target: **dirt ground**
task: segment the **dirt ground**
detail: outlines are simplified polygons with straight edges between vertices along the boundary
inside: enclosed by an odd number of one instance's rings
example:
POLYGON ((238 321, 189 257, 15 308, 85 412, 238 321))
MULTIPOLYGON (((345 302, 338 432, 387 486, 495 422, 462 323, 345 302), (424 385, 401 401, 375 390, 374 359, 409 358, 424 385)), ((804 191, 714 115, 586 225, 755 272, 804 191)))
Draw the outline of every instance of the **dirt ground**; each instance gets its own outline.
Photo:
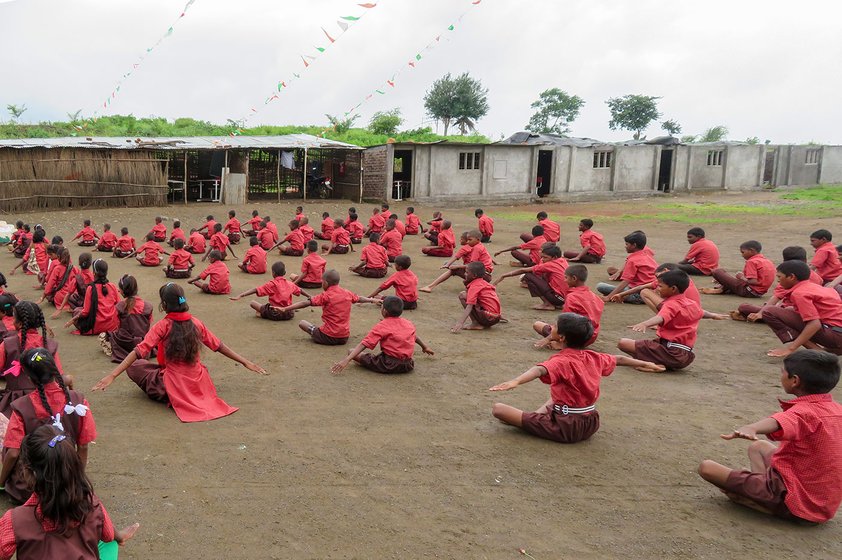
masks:
MULTIPOLYGON (((351 366, 339 377, 327 371, 379 320, 379 309, 366 304, 353 308, 351 340, 346 348, 317 347, 292 322, 273 323, 256 318, 246 299, 236 302, 187 287, 190 309, 233 349, 265 366, 270 375, 262 378, 209 351, 202 353, 222 398, 241 409, 232 416, 208 423, 182 424, 171 410, 151 401, 124 375, 103 394, 89 389, 113 367, 94 339, 57 332, 62 362, 91 402, 100 435, 90 454, 89 475, 117 525, 141 522, 141 530, 121 554, 128 559, 189 558, 519 558, 521 547, 538 560, 565 558, 757 558, 765 555, 842 558, 840 521, 807 528, 769 518, 732 504, 695 474, 698 463, 706 457, 737 467, 747 467, 746 441, 725 442, 717 435, 776 411, 780 361, 764 354, 778 342, 766 326, 723 321, 702 323, 693 366, 680 373, 654 375, 621 368, 603 382, 600 431, 588 442, 568 446, 540 440, 498 423, 489 412, 495 400, 532 410, 548 399, 548 388, 538 381, 505 394, 486 391, 550 356, 533 348, 532 321, 555 318, 555 313, 532 311, 529 295, 512 278, 498 286, 508 323, 484 332, 448 332, 461 310, 456 297, 463 285, 453 279, 431 294, 421 294, 419 310, 406 313, 437 355, 418 354, 413 374, 386 377, 351 366)), ((622 235, 643 228, 660 262, 679 260, 687 250, 685 222, 598 218, 648 209, 656 200, 549 205, 486 208, 491 217, 506 214, 516 219, 497 219, 492 252, 513 244, 534 222, 519 218, 543 209, 562 223, 562 247, 576 248, 578 218, 593 216, 610 253, 602 265, 589 265, 591 287, 606 277, 605 268, 624 262, 622 235)), ((735 271, 742 267, 738 244, 754 237, 775 262, 786 245, 808 245, 808 234, 819 226, 842 233, 842 218, 819 220, 750 216, 736 224, 701 224, 722 250, 722 266, 735 271)), ((222 219, 228 208, 194 203, 187 207, 77 211, 18 216, 70 239, 89 216, 99 232, 105 220, 141 238, 158 213, 196 227, 209 212, 222 219)), ((596 350, 615 353, 617 339, 634 334, 626 327, 650 316, 643 306, 609 304, 596 350)), ((157 305, 157 291, 164 280, 162 271, 108 258, 113 282, 126 272, 137 276, 143 297, 157 305)), ((419 255, 423 239, 408 237, 404 246, 422 283, 431 281, 443 260, 419 255)), ((293 216, 295 203, 255 203, 235 208, 243 221, 254 207, 283 225, 293 216)), ((318 227, 322 210, 344 217, 349 201, 306 204, 312 225, 318 227)), ((457 232, 475 227, 472 209, 443 209, 457 232)), ((37 299, 31 276, 9 276, 9 289, 24 298, 37 299)), ((379 282, 343 273, 341 285, 367 296, 379 282)), ((236 294, 270 278, 242 274, 231 265, 233 290, 236 294)), ((706 310, 725 312, 740 302, 732 296, 702 296, 706 310)), ((775 194, 707 195, 705 201, 770 201, 775 194)), ((329 266, 343 272, 358 259, 354 254, 329 256, 329 266)), ((299 310, 296 318, 319 322, 319 309, 299 310)), ((3 253, 1 269, 8 273, 16 261, 3 253)), ((283 258, 290 272, 298 269, 301 258, 283 258)), ((356 205, 366 221, 373 205, 356 205)), ((418 214, 428 220, 433 208, 416 207, 418 214)), ((504 254, 498 271, 510 270, 504 254)), ((74 262, 81 248, 71 247, 74 262)), ((393 209, 403 216, 405 203, 393 209)))

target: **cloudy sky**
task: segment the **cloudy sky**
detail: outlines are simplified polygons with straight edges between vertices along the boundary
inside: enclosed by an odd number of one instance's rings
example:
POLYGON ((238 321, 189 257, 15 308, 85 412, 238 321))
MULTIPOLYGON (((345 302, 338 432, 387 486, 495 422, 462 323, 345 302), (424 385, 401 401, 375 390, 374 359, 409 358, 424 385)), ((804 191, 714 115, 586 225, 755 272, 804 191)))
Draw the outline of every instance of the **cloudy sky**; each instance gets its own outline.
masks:
MULTIPOLYGON (((689 135, 719 124, 727 126, 733 140, 756 136, 776 143, 805 142, 842 143, 841 3, 835 0, 722 0, 688 1, 640 0, 483 0, 475 7, 470 0, 378 0, 371 10, 347 0, 195 0, 181 19, 186 0, 0 0, 0 106, 26 104, 23 121, 64 120, 70 112, 194 118, 217 122, 249 116, 249 124, 325 124, 325 113, 340 115, 360 102, 358 124, 366 124, 375 111, 400 107, 408 128, 429 124, 423 109, 423 94, 442 74, 469 72, 489 89, 490 112, 478 124, 479 131, 495 140, 523 129, 531 114, 530 103, 546 88, 558 87, 587 100, 571 134, 609 140, 627 139, 631 133, 609 131, 606 99, 632 93, 659 96, 664 119, 673 117, 689 135), (364 16, 343 34, 336 22, 342 16, 364 16), (109 107, 101 108, 123 75, 131 71, 109 107), (280 80, 290 83, 272 103, 264 104, 280 80), (306 70, 300 55, 316 56, 306 70), (324 27, 337 41, 331 46, 320 28, 324 27), (421 51, 415 69, 406 64, 421 51), (172 34, 155 46, 175 21, 172 34), (394 75, 395 87, 385 84, 394 75)), ((650 137, 661 134, 656 124, 647 131, 650 137)))

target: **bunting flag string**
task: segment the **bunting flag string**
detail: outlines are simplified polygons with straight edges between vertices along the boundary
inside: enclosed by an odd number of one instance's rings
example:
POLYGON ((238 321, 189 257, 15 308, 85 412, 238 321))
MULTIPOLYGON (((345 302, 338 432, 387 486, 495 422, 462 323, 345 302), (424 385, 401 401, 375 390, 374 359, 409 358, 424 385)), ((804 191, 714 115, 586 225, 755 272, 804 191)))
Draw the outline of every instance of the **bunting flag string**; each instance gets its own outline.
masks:
MULTIPOLYGON (((397 78, 405 71, 415 69, 418 63, 422 62, 423 55, 440 45, 442 36, 449 40, 449 37, 445 33, 440 33, 424 47, 415 53, 406 63, 402 63, 400 67, 395 70, 391 77, 383 82, 387 87, 381 85, 374 89, 373 93, 369 93, 361 100, 348 110, 343 113, 343 116, 347 118, 363 105, 375 97, 375 93, 379 95, 385 95, 390 88, 396 88, 397 78)), ((448 34, 455 31, 457 27, 472 8, 479 6, 483 0, 472 0, 469 7, 462 12, 451 24, 446 27, 446 33, 448 34)), ((330 130, 336 130, 336 125, 326 127, 320 132, 318 136, 322 137, 330 130)))
MULTIPOLYGON (((376 7, 378 3, 359 3, 355 5, 365 10, 358 15, 338 16, 335 22, 339 30, 332 35, 323 25, 320 29, 329 42, 323 46, 313 45, 316 55, 304 53, 299 55, 304 70, 308 69, 336 43, 351 27, 359 22, 368 11, 376 7)), ((280 95, 296 81, 302 78, 303 73, 297 73, 293 72, 291 77, 279 80, 276 85, 275 91, 265 98, 263 105, 267 105, 281 99, 280 95)), ((236 136, 243 134, 246 124, 258 112, 253 108, 236 122, 238 126, 228 134, 236 136)))

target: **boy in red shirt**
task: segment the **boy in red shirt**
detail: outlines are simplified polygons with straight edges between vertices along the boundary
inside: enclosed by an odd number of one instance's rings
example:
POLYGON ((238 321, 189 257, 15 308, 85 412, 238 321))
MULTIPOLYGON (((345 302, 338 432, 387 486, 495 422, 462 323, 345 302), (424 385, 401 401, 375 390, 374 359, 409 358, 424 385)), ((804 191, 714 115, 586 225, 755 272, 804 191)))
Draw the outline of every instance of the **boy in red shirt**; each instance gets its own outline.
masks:
POLYGON ((834 289, 820 286, 809 281, 810 270, 806 263, 799 261, 786 261, 777 266, 777 276, 780 287, 785 290, 784 295, 793 307, 765 306, 762 310, 763 320, 786 346, 769 351, 767 355, 774 357, 784 357, 803 346, 809 349, 820 348, 842 356, 842 302, 834 289))
POLYGON ((259 244, 258 237, 250 237, 250 247, 244 256, 242 262, 238 266, 242 271, 251 274, 262 274, 266 272, 267 264, 267 253, 259 244))
POLYGON ((485 248, 480 242, 481 235, 476 229, 462 234, 460 238, 461 247, 441 268, 446 270, 439 277, 430 284, 419 289, 420 292, 430 293, 434 287, 445 281, 452 276, 457 276, 463 278, 466 276, 465 269, 470 262, 477 260, 483 263, 486 268, 485 280, 490 282, 493 269, 493 261, 485 248), (454 266, 454 262, 460 259, 462 260, 463 264, 454 266))
POLYGON ((418 278, 409 268, 411 267, 411 258, 406 255, 401 255, 396 258, 395 263, 396 272, 393 274, 374 291, 370 294, 369 298, 375 298, 383 291, 394 286, 396 296, 402 300, 403 304, 403 309, 409 310, 413 310, 417 308, 418 291, 417 292, 418 278))
POLYGON ((455 246, 455 239, 451 222, 445 219, 442 223, 441 230, 437 238, 437 246, 422 247, 421 251, 425 256, 442 257, 452 257, 455 246))
POLYGON ((414 369, 414 348, 417 343, 425 354, 434 355, 433 351, 417 336, 413 323, 400 317, 403 311, 403 303, 399 297, 388 296, 383 299, 381 311, 383 319, 371 329, 364 339, 342 360, 331 368, 332 374, 339 374, 352 360, 368 370, 386 374, 407 373, 414 369), (367 348, 373 350, 380 343, 381 353, 377 355, 362 351, 367 348))
POLYGON ((385 222, 386 216, 381 216, 380 209, 375 207, 372 211, 372 216, 369 220, 368 227, 363 235, 367 237, 372 233, 378 233, 382 232, 383 226, 385 222))
POLYGON ((426 223, 430 226, 424 235, 425 238, 429 240, 431 245, 435 246, 438 245, 437 238, 441 229, 443 219, 441 211, 435 211, 431 220, 426 223))
POLYGON ((167 236, 166 227, 162 222, 162 217, 159 216, 155 218, 155 224, 150 231, 153 236, 152 240, 158 242, 163 242, 167 240, 167 236))
POLYGON ((252 210, 252 218, 247 221, 247 223, 252 229, 244 231, 244 234, 251 237, 256 236, 257 232, 261 229, 261 225, 262 219, 259 215, 259 212, 256 210, 252 210))
POLYGON ((842 500, 842 406, 834 401, 830 393, 839 381, 840 368, 837 356, 816 350, 800 350, 785 358, 780 378, 784 391, 796 398, 780 402, 782 412, 722 435, 724 440, 745 439, 753 442, 748 448, 750 470, 735 470, 710 460, 702 461, 698 470, 700 476, 723 491, 730 500, 753 509, 787 519, 823 523, 833 518, 842 500), (758 438, 760 434, 773 441, 780 441, 779 445, 758 438))
POLYGON ((531 267, 541 262, 541 246, 549 241, 544 235, 544 230, 542 226, 537 225, 532 228, 532 234, 530 240, 521 244, 494 253, 495 257, 506 252, 510 252, 512 257, 517 260, 510 262, 511 266, 520 267, 531 267))
POLYGON ((711 288, 704 288, 701 293, 708 294, 734 294, 741 297, 751 297, 758 298, 763 296, 775 281, 775 266, 771 261, 761 254, 762 247, 760 243, 752 240, 740 244, 740 252, 745 261, 743 271, 733 276, 729 274, 722 268, 718 268, 713 271, 712 275, 718 286, 711 288))
POLYGON ((620 350, 634 357, 665 366, 669 370, 679 370, 688 366, 694 361, 693 346, 696 341, 699 322, 702 318, 703 312, 699 304, 687 297, 685 293, 691 281, 688 275, 679 269, 663 273, 658 279, 659 295, 664 298, 663 305, 654 317, 630 327, 633 331, 645 333, 647 328, 657 327, 657 339, 635 340, 622 337, 617 345, 620 350))
POLYGON ((402 254, 402 239, 400 234, 396 228, 395 221, 390 219, 386 221, 383 232, 380 237, 379 244, 385 248, 387 253, 389 262, 395 262, 396 257, 402 254))
POLYGON ((567 260, 563 258, 560 248, 554 244, 548 242, 543 244, 540 255, 540 263, 528 268, 509 272, 502 275, 492 284, 497 285, 505 278, 522 275, 522 281, 527 286, 532 297, 540 298, 541 303, 533 307, 534 310, 547 310, 551 311, 563 307, 568 289, 568 285, 565 279, 565 271, 568 266, 567 260))
MULTIPOLYGON (((225 260, 229 251, 232 257, 237 258, 233 251, 229 237, 222 232, 223 225, 218 223, 214 225, 214 230, 213 234, 210 238, 209 243, 208 252, 215 250, 221 254, 223 260, 225 260)), ((206 253, 201 260, 206 261, 208 255, 206 253)))
POLYGON ((718 268, 720 255, 717 246, 711 241, 705 238, 705 232, 702 228, 694 227, 687 231, 687 241, 691 246, 684 259, 678 263, 680 269, 690 275, 711 275, 714 270, 718 268))
POLYGON ((210 239, 214 232, 214 227, 217 223, 212 215, 208 215, 206 218, 206 224, 197 229, 198 232, 203 235, 206 239, 210 239))
POLYGON ((91 220, 87 219, 83 221, 83 229, 78 232, 71 242, 80 239, 78 246, 89 247, 96 245, 99 237, 91 226, 91 220))
POLYGON ((303 213, 303 206, 297 206, 296 209, 294 219, 296 220, 301 224, 303 219, 307 216, 303 213))
POLYGON ((173 228, 171 232, 169 237, 168 244, 173 248, 175 239, 181 239, 186 243, 187 239, 185 234, 181 227, 181 221, 177 220, 173 222, 173 228))
POLYGON ((483 330, 491 327, 501 321, 501 305, 494 286, 485 280, 486 270, 485 265, 479 261, 471 261, 465 269, 466 278, 465 283, 467 289, 459 294, 459 300, 464 309, 463 314, 451 330, 452 333, 457 333, 461 330, 483 330), (465 323, 469 317, 472 323, 466 327, 465 323))
POLYGON ((288 225, 290 232, 281 241, 280 239, 268 250, 271 251, 284 243, 289 243, 289 247, 280 247, 280 254, 288 256, 302 256, 304 252, 304 247, 305 241, 303 233, 299 230, 299 222, 296 220, 291 220, 288 225))
POLYGON ((361 297, 339 286, 340 276, 336 270, 329 270, 324 273, 322 280, 322 293, 279 310, 282 313, 312 306, 322 306, 322 325, 318 327, 307 321, 300 321, 298 327, 308 333, 315 343, 323 345, 345 345, 350 335, 350 324, 351 304, 356 303, 380 303, 379 300, 361 297))
POLYGON ((400 234, 402 240, 406 235, 406 227, 404 223, 398 218, 397 214, 391 213, 388 220, 393 220, 395 223, 395 228, 400 234))
MULTIPOLYGON (((548 219, 548 214, 543 211, 537 213, 536 217, 538 224, 542 227, 544 232, 543 234, 547 241, 557 243, 560 241, 560 228, 559 224, 548 219)), ((531 240, 534 236, 534 234, 526 233, 520 234, 520 239, 525 243, 531 240)))
POLYGON ((270 216, 264 216, 264 217, 261 223, 261 227, 269 230, 272 236, 273 242, 277 242, 279 238, 279 233, 277 227, 275 223, 271 221, 270 216))
POLYGON ((158 243, 154 241, 154 234, 150 231, 146 237, 146 242, 137 249, 136 260, 143 266, 156 267, 160 265, 162 261, 160 254, 170 254, 163 250, 158 243))
POLYGON ((195 254, 205 254, 206 241, 203 235, 194 228, 190 232, 189 240, 185 249, 188 252, 195 254))
MULTIPOLYGON (((593 326, 593 335, 585 346, 589 345, 596 341, 600 328, 601 316, 604 309, 604 302, 587 287, 588 269, 582 264, 573 264, 566 269, 564 275, 568 288, 562 311, 566 313, 574 313, 588 318, 593 326)), ((533 325, 533 330, 545 338, 533 344, 535 348, 551 347, 558 350, 563 349, 552 338, 553 324, 537 320, 533 325)))
POLYGON ((842 272, 842 265, 835 247, 832 243, 832 234, 827 230, 821 229, 814 232, 810 235, 810 244, 815 250, 815 254, 809 266, 818 273, 825 282, 830 282, 836 279, 842 272))
POLYGON ((550 385, 550 399, 534 412, 528 412, 500 403, 494 403, 492 410, 493 416, 505 424, 517 427, 532 435, 561 443, 574 443, 588 439, 599 429, 599 414, 594 407, 599 397, 601 379, 611 374, 618 365, 632 367, 642 371, 656 372, 663 371, 663 366, 619 355, 613 356, 584 349, 593 337, 593 326, 587 318, 573 313, 561 313, 552 329, 552 339, 562 350, 546 361, 534 366, 514 379, 491 387, 490 391, 506 391, 536 379, 550 385))
POLYGON ((304 238, 305 243, 306 242, 314 238, 315 234, 314 230, 309 224, 309 218, 304 215, 299 222, 299 228, 304 238))
POLYGON ((580 243, 582 247, 582 251, 564 251, 563 256, 572 262, 579 262, 591 264, 599 264, 606 253, 606 246, 602 235, 592 230, 594 223, 592 219, 583 219, 579 222, 578 229, 580 232, 580 243))
POLYGON ((481 234, 481 242, 485 243, 490 242, 494 231, 494 224, 493 219, 484 214, 484 210, 478 207, 475 211, 475 216, 478 220, 478 229, 481 234))
POLYGON ((272 249, 275 242, 275 239, 271 230, 267 226, 267 222, 261 220, 260 225, 260 229, 256 232, 256 237, 258 240, 261 247, 267 252, 272 249))
MULTIPOLYGON (((628 288, 651 284, 655 279, 654 271, 657 265, 650 250, 646 250, 647 239, 645 233, 636 230, 624 238, 627 256, 624 268, 612 275, 611 280, 621 279, 619 286, 601 282, 597 284, 596 289, 602 295, 605 302, 612 301, 612 296, 622 293, 628 288)), ((623 303, 643 304, 644 302, 639 294, 624 296, 623 303)))
POLYGON ((116 244, 113 253, 114 257, 121 258, 127 258, 135 254, 136 247, 134 238, 129 236, 129 231, 127 227, 123 227, 121 230, 121 237, 116 240, 116 244))
POLYGON ((405 220, 406 228, 406 235, 418 235, 419 233, 423 233, 423 228, 420 220, 417 215, 414 214, 414 207, 408 207, 406 210, 406 216, 405 220))
POLYGON ((118 237, 111 231, 111 225, 107 223, 102 226, 104 231, 97 245, 97 250, 104 252, 113 252, 116 246, 118 237))
POLYGON ((237 244, 240 242, 242 235, 241 223, 236 217, 236 212, 233 210, 229 210, 228 214, 229 218, 222 231, 227 233, 228 238, 231 244, 237 244))
POLYGON ((173 242, 174 251, 170 254, 167 266, 163 269, 167 278, 173 278, 178 279, 185 278, 189 278, 192 269, 195 265, 192 254, 183 249, 185 244, 184 239, 176 238, 173 242))
POLYGON ((345 226, 350 235, 352 244, 360 244, 364 235, 364 229, 362 225, 359 221, 356 213, 351 213, 348 217, 348 221, 345 226))
POLYGON ((304 288, 320 288, 322 284, 321 279, 326 267, 326 260, 318 254, 319 243, 315 240, 311 240, 306 243, 307 255, 302 259, 301 268, 301 275, 292 274, 289 279, 297 285, 304 288))
POLYGON ((347 254, 349 251, 354 252, 351 242, 350 233, 344 227, 344 222, 341 218, 334 221, 334 227, 331 232, 330 243, 322 245, 322 252, 326 254, 347 254))
POLYGON ((230 297, 230 301, 237 301, 246 296, 254 294, 259 297, 269 296, 268 303, 262 304, 258 301, 250 301, 250 306, 260 318, 276 321, 286 321, 294 318, 294 311, 287 311, 283 314, 278 310, 292 304, 292 296, 302 295, 309 298, 310 296, 296 285, 285 278, 286 270, 283 262, 277 261, 271 267, 273 279, 255 288, 246 291, 234 297, 230 297))
POLYGON ((382 278, 386 276, 388 264, 388 256, 385 248, 378 243, 381 235, 375 232, 370 235, 368 244, 362 250, 360 263, 355 267, 349 267, 349 271, 367 278, 382 278))
POLYGON ((230 293, 231 289, 229 278, 229 270, 222 260, 222 256, 219 251, 211 250, 208 255, 210 263, 200 275, 189 280, 188 283, 193 284, 204 292, 209 294, 218 295, 230 293), (208 282, 203 282, 204 278, 208 278, 208 282))
POLYGON ((327 240, 331 239, 331 235, 334 229, 334 220, 330 216, 329 212, 323 212, 322 215, 323 219, 321 225, 321 232, 315 232, 314 235, 317 238, 323 240, 327 240))

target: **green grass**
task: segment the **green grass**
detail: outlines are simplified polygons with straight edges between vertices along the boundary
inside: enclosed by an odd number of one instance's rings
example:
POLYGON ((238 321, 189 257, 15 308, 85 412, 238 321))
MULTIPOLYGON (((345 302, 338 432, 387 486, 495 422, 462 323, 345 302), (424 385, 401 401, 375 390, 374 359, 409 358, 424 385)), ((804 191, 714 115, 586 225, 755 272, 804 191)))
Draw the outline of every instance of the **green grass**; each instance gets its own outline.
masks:
POLYGON ((811 187, 795 190, 782 195, 781 199, 801 201, 823 201, 836 203, 837 205, 842 206, 842 185, 820 185, 815 187, 811 187))

